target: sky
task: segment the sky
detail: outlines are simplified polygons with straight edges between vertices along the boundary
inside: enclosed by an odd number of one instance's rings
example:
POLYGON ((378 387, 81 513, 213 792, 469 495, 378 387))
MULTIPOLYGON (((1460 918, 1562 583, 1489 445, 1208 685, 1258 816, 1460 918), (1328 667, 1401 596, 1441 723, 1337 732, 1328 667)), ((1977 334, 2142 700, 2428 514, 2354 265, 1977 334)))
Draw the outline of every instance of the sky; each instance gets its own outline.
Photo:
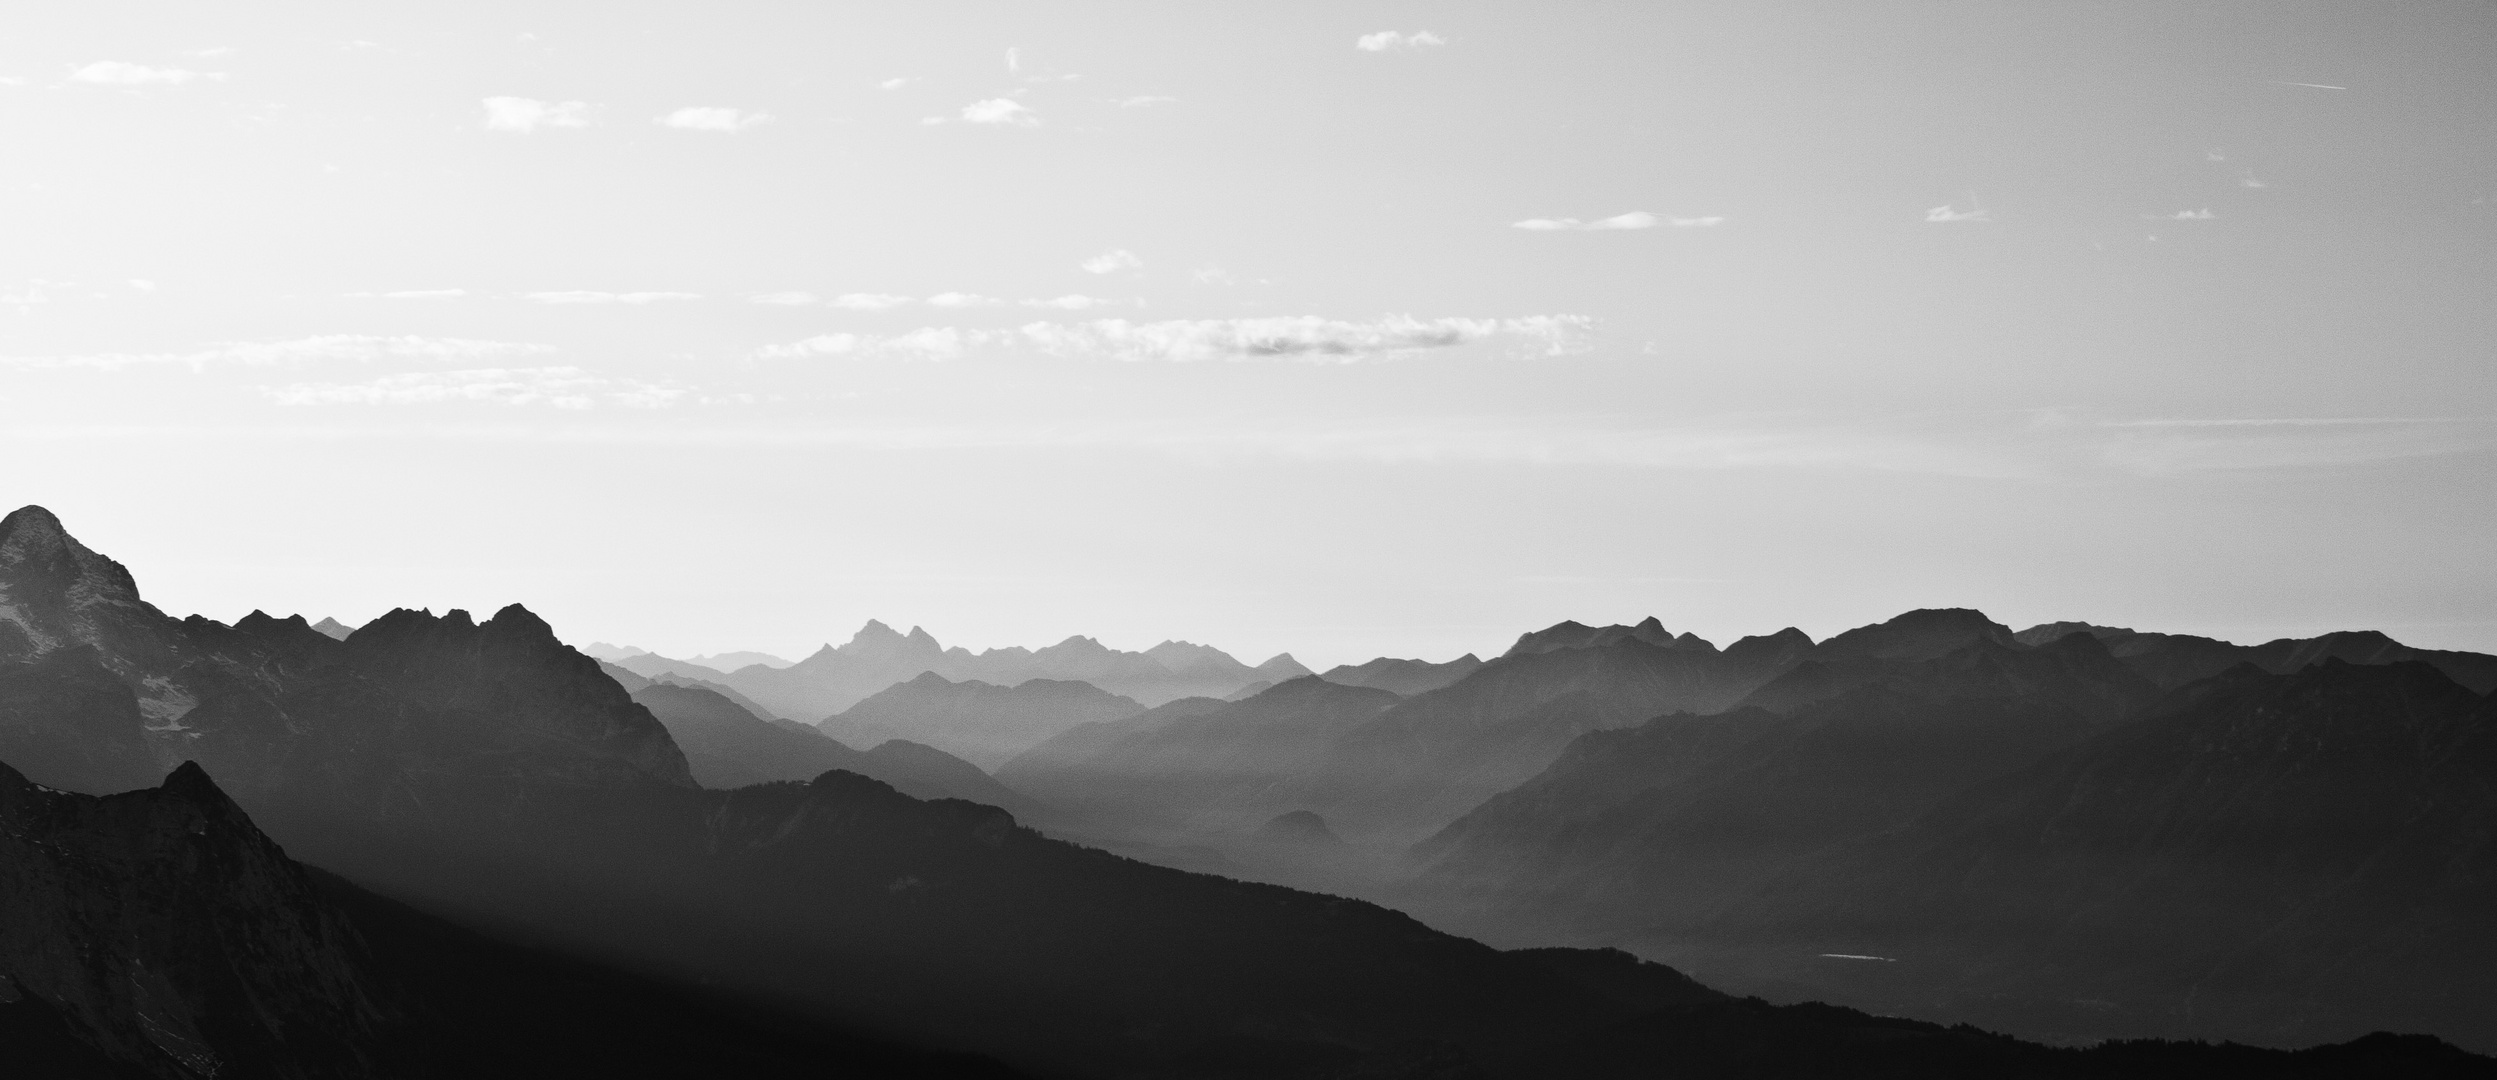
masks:
POLYGON ((2067 619, 2248 640, 2372 627, 2419 646, 2497 650, 2497 9, 2484 4, 1011 4, 52 4, 13 14, 0 72, 0 502, 46 504, 168 611, 231 620, 255 609, 360 622, 395 607, 532 608, 566 636, 689 654, 753 648, 796 657, 875 618, 977 649, 1089 635, 1124 649, 1176 638, 1315 664, 1497 652, 1527 628, 1645 618, 1720 641, 1795 625, 1818 637, 1919 607, 1974 606, 2013 626, 2067 619))

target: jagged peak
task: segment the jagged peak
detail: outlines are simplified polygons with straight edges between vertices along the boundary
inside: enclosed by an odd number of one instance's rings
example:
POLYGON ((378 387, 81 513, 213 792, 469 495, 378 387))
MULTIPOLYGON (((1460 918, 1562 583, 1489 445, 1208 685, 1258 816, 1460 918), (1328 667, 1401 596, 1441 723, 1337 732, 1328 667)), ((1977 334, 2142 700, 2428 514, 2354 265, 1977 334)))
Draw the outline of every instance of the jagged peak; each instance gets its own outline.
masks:
POLYGON ((203 767, 193 760, 186 760, 167 775, 159 785, 158 790, 204 809, 233 809, 235 805, 227 794, 216 784, 203 767))
POLYGON ((484 624, 487 628, 518 635, 555 640, 555 635, 550 624, 520 603, 512 603, 499 610, 484 624))
POLYGON ((139 595, 133 578, 121 564, 90 549, 67 532, 55 514, 39 505, 28 504, 0 519, 0 574, 34 579, 20 584, 43 583, 37 587, 46 591, 57 589, 77 608, 94 603, 138 603, 139 595))

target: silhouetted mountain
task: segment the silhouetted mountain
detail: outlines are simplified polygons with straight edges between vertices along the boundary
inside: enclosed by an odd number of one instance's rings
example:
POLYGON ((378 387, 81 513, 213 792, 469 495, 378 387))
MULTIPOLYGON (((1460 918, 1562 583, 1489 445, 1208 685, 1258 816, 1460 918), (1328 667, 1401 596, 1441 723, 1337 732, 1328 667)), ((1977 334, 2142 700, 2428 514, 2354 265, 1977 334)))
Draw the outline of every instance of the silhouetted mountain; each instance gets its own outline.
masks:
MULTIPOLYGON (((1491 799, 1413 850, 1428 868, 1415 899, 1446 922, 1503 940, 1628 940, 1670 951, 1711 912, 1806 856, 1899 826, 1961 788, 2015 770, 2107 727, 2157 695, 2155 688, 2085 635, 2033 650, 1975 633, 1961 649, 1930 661, 1868 661, 1890 667, 1837 694, 1780 713, 1752 705, 1713 715, 1674 714, 1632 728, 1588 734, 1533 780, 1491 799)), ((1785 678, 1825 665, 1807 662, 1785 678)))
POLYGON ((795 662, 772 654, 755 651, 732 651, 715 654, 699 655, 685 658, 688 662, 722 672, 729 672, 756 665, 777 669, 792 666, 795 662))
POLYGON ((1828 984, 1864 1000, 2072 1035, 2192 1032, 2283 1043, 2347 1037, 2380 1026, 2433 1030, 2485 1050, 2497 1042, 2497 872, 2497 699, 2475 694, 2421 661, 2363 666, 2330 659, 2287 675, 2242 666, 2178 692, 2137 720, 1951 797, 1903 828, 1795 868, 1710 928, 1756 963, 1766 953, 1787 961, 1766 975, 1813 983, 1792 961, 1799 949, 1902 957, 1902 969, 1875 983, 1828 984))
POLYGON ((1265 842, 1297 845, 1340 846, 1343 842, 1327 825, 1322 816, 1303 810, 1279 815, 1258 829, 1257 837, 1265 842))
MULTIPOLYGON (((1113 651, 1092 638, 1078 636, 1038 650, 1018 647, 991 649, 975 654, 961 647, 947 648, 916 626, 907 635, 873 620, 839 648, 830 645, 784 669, 748 665, 723 677, 690 673, 703 678, 716 678, 785 717, 821 717, 841 713, 883 689, 932 672, 955 682, 978 681, 1010 687, 1035 679, 1086 682, 1149 706, 1188 696, 1223 696, 1256 681, 1278 681, 1308 673, 1285 654, 1252 668, 1211 647, 1170 640, 1143 652, 1113 651)), ((634 667, 647 674, 654 668, 647 664, 634 667)))
POLYGON ((1470 653, 1455 660, 1436 664, 1416 659, 1377 658, 1359 665, 1340 665, 1323 673, 1323 678, 1339 684, 1383 689, 1408 697, 1452 684, 1481 666, 1482 660, 1470 653))
POLYGON ((2357 664, 2387 664, 2405 661, 2426 662, 2474 692, 2488 693, 2497 688, 2497 657, 2474 653, 2411 648, 2377 631, 2344 631, 2307 639, 2279 639, 2256 646, 2245 646, 2203 637, 2152 633, 2073 622, 2043 624, 2020 632, 2016 637, 2025 644, 2038 645, 2075 633, 2086 633, 2104 642, 2112 653, 2164 687, 2175 687, 2217 674, 2241 663, 2282 675, 2331 658, 2357 664))
POLYGON ((1029 799, 1006 788, 970 762, 919 744, 892 740, 869 752, 858 751, 809 728, 776 726, 710 689, 653 682, 634 692, 634 699, 652 712, 683 750, 694 778, 706 788, 727 789, 768 782, 809 780, 830 769, 843 769, 883 781, 905 793, 923 799, 960 798, 1027 814, 1040 808, 1029 799))
POLYGON ((1187 700, 1128 718, 1078 727, 1023 754, 999 770, 1000 780, 1054 804, 1131 826, 1237 832, 1265 823, 1319 765, 1339 738, 1400 700, 1391 692, 1336 684, 1311 676, 1288 681, 1244 701, 1191 706, 1187 700))
POLYGON ((954 682, 931 672, 882 691, 818 725, 825 734, 858 745, 874 745, 895 737, 925 743, 993 770, 1018 754, 1078 724, 1129 717, 1143 711, 1142 705, 1084 682, 1034 679, 1009 687, 975 681, 954 682))
POLYGON ((336 640, 343 640, 352 633, 352 628, 331 617, 325 617, 318 622, 312 625, 312 629, 336 640))
POLYGON ((1639 627, 1589 628, 1570 623, 1521 638, 1520 647, 1443 687, 1405 699, 1362 697, 1323 724, 1292 726, 1286 740, 1265 745, 1270 699, 1290 682, 1194 721, 1148 713, 1103 729, 1077 728, 1000 769, 1010 784, 1061 804, 1084 803, 1102 820, 1155 829, 1196 828, 1235 832, 1295 808, 1315 809, 1355 835, 1418 839, 1485 799, 1536 774, 1579 733, 1638 722, 1663 712, 1721 710, 1795 664, 1812 646, 1800 630, 1744 640, 1723 651, 1691 635, 1671 636, 1650 620, 1639 627))
POLYGON ((320 897, 311 880, 193 764, 178 767, 161 786, 98 797, 49 790, 0 763, 0 990, 0 1008, 18 1028, 39 1009, 58 1037, 49 1052, 92 1070, 166 1078, 227 1075, 316 1078, 379 1076, 371 1051, 396 1019, 376 992, 361 939, 320 897))
POLYGON ((1230 694, 1224 696, 1223 700, 1235 702, 1256 696, 1273 687, 1274 683, 1267 681, 1260 681, 1249 684, 1230 694))

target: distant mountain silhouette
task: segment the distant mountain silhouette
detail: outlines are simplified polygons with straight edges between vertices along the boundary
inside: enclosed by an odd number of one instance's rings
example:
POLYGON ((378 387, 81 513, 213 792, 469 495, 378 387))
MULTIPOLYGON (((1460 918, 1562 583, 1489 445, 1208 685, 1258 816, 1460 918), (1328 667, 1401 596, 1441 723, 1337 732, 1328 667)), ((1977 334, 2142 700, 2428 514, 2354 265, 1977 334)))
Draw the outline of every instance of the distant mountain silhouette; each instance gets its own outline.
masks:
POLYGON ((1429 869, 1414 894, 1452 923, 1499 940, 1550 940, 1639 938, 1668 949, 1711 912, 1807 855, 1900 826, 1942 799, 2105 729, 2158 694, 2156 688, 2085 635, 2035 649, 2002 645, 1990 634, 1951 635, 1963 646, 1936 659, 1861 660, 1864 641, 1925 641, 1914 648, 1880 648, 1888 656, 1923 657, 1938 647, 1928 625, 1906 634, 1855 637, 1834 660, 1801 664, 1727 713, 1669 715, 1634 727, 1588 734, 1535 778, 1486 802, 1413 850, 1429 869), (1791 701, 1793 683, 1846 663, 1856 665, 1844 689, 1791 701))
POLYGON ((2016 635, 2023 644, 2039 645, 2075 633, 2087 633, 2107 645, 2109 651, 2163 686, 2174 687, 2215 675, 2240 663, 2250 663, 2263 670, 2284 675, 2328 659, 2374 665, 2416 660, 2436 667, 2454 681, 2480 694, 2497 690, 2497 656, 2465 652, 2415 649, 2376 631, 2344 631, 2306 639, 2279 639, 2259 645, 2244 646, 2202 637, 2152 633, 2070 622, 2039 625, 2016 635))
POLYGON ((2425 662, 2361 665, 2332 658, 2285 675, 2241 665, 2165 699, 2139 719, 1955 794, 1901 827, 1801 864, 1719 918, 1710 935, 1753 953, 1813 949, 1908 957, 1915 970, 1857 990, 1866 1001, 1947 1000, 1957 1015, 2072 1035, 2195 1033, 2281 1043, 2343 1038, 2385 1025, 2440 1031, 2487 1051, 2497 1042, 2497 850, 2497 698, 2476 694, 2425 662))
MULTIPOLYGON (((1115 651, 1081 635, 1038 650, 1017 647, 986 650, 976 654, 960 647, 946 648, 920 627, 905 634, 872 619, 849 642, 837 647, 829 645, 785 668, 750 665, 722 675, 679 668, 678 673, 723 682, 782 716, 811 720, 841 713, 883 689, 932 672, 954 682, 978 681, 1010 687, 1035 679, 1085 682, 1149 706, 1188 696, 1224 696, 1256 681, 1278 681, 1309 673, 1286 654, 1251 668, 1215 648, 1170 640, 1143 652, 1115 651)), ((625 665, 646 675, 682 661, 646 657, 625 665)))
MULTIPOLYGON (((17 710, 0 717, 0 762, 35 753, 55 772, 134 776, 196 761, 167 784, 180 795, 210 775, 286 851, 393 898, 322 884, 370 948, 381 1020, 409 1019, 369 1060, 420 1062, 416 1075, 796 1075, 800 1064, 907 1075, 963 1060, 895 1057, 898 1043, 991 1053, 1049 1076, 1612 1076, 1658 1063, 1754 1075, 2179 1075, 2290 1062, 2228 1049, 2150 1046, 2127 1058, 2039 1047, 1837 1009, 1731 1001, 1668 968, 1614 953, 1548 949, 1502 952, 1368 903, 1154 867, 1038 834, 998 807, 954 799, 922 800, 849 770, 722 791, 701 788, 669 727, 632 694, 706 710, 685 722, 730 739, 786 727, 742 727, 725 697, 655 682, 633 692, 517 604, 480 623, 463 612, 392 611, 337 642, 298 619, 172 620, 141 601, 129 575, 31 507, 0 522, 0 652, 17 710), (399 903, 520 938, 528 947, 493 946, 399 903)), ((1269 799, 1254 786, 1273 774, 1325 777, 1344 737, 1425 701, 1453 726, 1480 716, 1493 739, 1419 730, 1400 742, 1432 769, 1477 762, 1565 725, 1516 719, 1577 692, 1588 716, 1650 700, 1731 702, 1791 666, 1793 649, 1772 638, 1721 651, 1628 639, 1496 660, 1456 685, 1413 698, 1297 677, 1238 704, 1197 699, 1071 729, 1046 744, 1078 763, 1167 745, 1178 757, 1132 775, 1170 778, 1206 763, 1244 768, 1198 772, 1203 794, 1243 813, 1269 799), (1273 737, 1238 737, 1209 722, 1228 714, 1273 737)), ((178 991, 224 960, 319 972, 327 961, 281 925, 253 918, 211 886, 165 875, 249 871, 252 858, 220 855, 211 865, 148 853, 110 903, 199 904, 165 940, 237 930, 255 935, 170 978, 178 991)), ((189 1036, 149 1032, 154 989, 133 966, 100 973, 104 987, 134 986, 131 1009, 74 1029, 68 994, 0 1003, 0 1040, 19 1040, 85 1070, 132 1029, 155 1048, 189 1036)), ((84 941, 144 959, 157 944, 116 937, 97 893, 64 925, 20 916, 28 891, 0 887, 0 949, 84 941)), ((2432 1043, 2385 1038, 2314 1057, 2352 1069, 2425 1060, 2465 1072, 2485 1064, 2432 1043)), ((176 1018, 266 1000, 249 1023, 288 1025, 287 990, 238 983, 176 1018)), ((1998 664, 2081 715, 2095 683, 1998 664)), ((188 823, 135 847, 73 820, 78 845, 179 854, 188 823)), ((250 1059, 215 1023, 186 1018, 221 1058, 250 1059)), ((918 749, 886 744, 863 757, 946 767, 918 749)), ((298 927, 328 918, 305 898, 280 905, 298 927)), ((354 1020, 317 1025, 362 1053, 354 1020)), ((0 878, 41 859, 0 859, 0 878)), ((2302 742, 2266 735, 2248 749, 2302 742)))
POLYGON ((1273 818, 1258 830, 1259 839, 1272 843, 1299 845, 1341 846, 1343 842, 1327 825, 1322 816, 1305 810, 1286 813, 1273 818))
POLYGON ((1339 684, 1383 689, 1405 696, 1412 696, 1452 684, 1482 665, 1482 660, 1470 653, 1455 660, 1436 664, 1416 659, 1377 658, 1359 665, 1340 665, 1323 673, 1322 677, 1339 684))
POLYGON ((1420 839, 1489 797, 1536 774, 1579 733, 1640 722, 1665 711, 1723 709, 1798 662, 1812 642, 1798 631, 1744 640, 1724 651, 1696 638, 1635 627, 1589 628, 1572 623, 1527 636, 1507 656, 1475 667, 1447 686, 1399 699, 1393 691, 1339 684, 1323 724, 1288 721, 1274 714, 1285 702, 1311 703, 1325 690, 1290 682, 1226 707, 1188 706, 1187 717, 1150 712, 1107 727, 1083 726, 1037 748, 999 770, 1008 783, 1053 801, 1089 804, 1095 813, 1136 827, 1241 830, 1295 808, 1314 809, 1350 835, 1420 839))
POLYGON ((1148 828, 1244 831, 1273 818, 1291 790, 1317 771, 1338 739, 1400 700, 1392 692, 1335 684, 1312 675, 1280 684, 1244 701, 1225 703, 1191 698, 1131 717, 1079 726, 1018 756, 997 772, 1002 781, 1058 805, 1104 819, 1148 828))
POLYGON ((1143 711, 1143 706, 1082 681, 1034 679, 1009 687, 972 680, 956 682, 930 672, 887 688, 839 714, 826 718, 818 727, 827 735, 854 745, 872 746, 897 737, 937 747, 987 769, 995 769, 1025 750, 1078 724, 1129 717, 1143 711))
POLYGON ((334 618, 325 617, 318 622, 312 625, 312 629, 336 640, 343 640, 352 633, 352 629, 334 618))
POLYGON ((1029 814, 1039 808, 1029 799, 1001 785, 975 765, 934 748, 898 740, 889 741, 870 752, 858 751, 809 728, 780 726, 764 720, 713 689, 647 681, 632 696, 666 727, 685 754, 692 774, 705 788, 727 789, 768 782, 809 780, 828 770, 843 769, 882 781, 905 793, 922 799, 959 798, 1029 814))

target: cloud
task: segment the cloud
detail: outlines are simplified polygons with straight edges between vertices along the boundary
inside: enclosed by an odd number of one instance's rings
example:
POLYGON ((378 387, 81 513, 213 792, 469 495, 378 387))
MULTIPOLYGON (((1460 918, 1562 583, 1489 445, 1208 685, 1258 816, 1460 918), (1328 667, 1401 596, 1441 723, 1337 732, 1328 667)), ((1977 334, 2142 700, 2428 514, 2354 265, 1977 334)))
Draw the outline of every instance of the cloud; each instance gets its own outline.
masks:
POLYGON ((2240 181, 2241 186, 2250 189, 2263 189, 2269 186, 2267 182, 2256 178, 2249 172, 2241 174, 2240 181))
POLYGON ((656 118, 654 122, 666 127, 685 130, 733 133, 771 122, 772 118, 769 114, 724 107, 683 107, 656 118))
POLYGON ((2190 221, 2195 220, 2213 220, 2216 215, 2208 208, 2190 210, 2181 210, 2166 216, 2164 220, 2190 221))
POLYGON ((1122 320, 1101 320, 1080 324, 1033 323, 1020 329, 1026 343, 1048 355, 1093 356, 1132 361, 1181 362, 1276 359, 1347 363, 1394 357, 1506 336, 1534 343, 1548 356, 1583 351, 1592 320, 1582 316, 1563 315, 1500 319, 1446 318, 1426 321, 1398 315, 1361 323, 1312 316, 1185 320, 1133 323, 1122 320))
POLYGON ((1137 270, 1143 267, 1143 261, 1127 249, 1115 249, 1085 260, 1080 264, 1081 268, 1096 275, 1107 274, 1121 270, 1137 270))
POLYGON ((924 327, 902 335, 881 336, 844 333, 825 334, 784 345, 767 346, 753 354, 760 359, 790 359, 817 356, 854 356, 923 361, 942 361, 958 358, 970 348, 1012 343, 1009 332, 950 328, 924 327))
POLYGON ((1425 321, 1397 315, 1361 323, 1304 316, 1133 323, 1117 319, 1075 323, 1034 322, 1011 331, 931 327, 891 336, 837 332, 756 350, 754 357, 770 359, 841 356, 937 361, 956 359, 975 349, 1031 350, 1047 356, 1166 362, 1278 360, 1341 363, 1390 358, 1496 339, 1509 339, 1541 355, 1565 355, 1585 351, 1594 320, 1574 314, 1498 319, 1445 318, 1425 321))
POLYGON ((1005 50, 1004 57, 1005 66, 1009 73, 1020 73, 1019 47, 1010 47, 1005 50))
POLYGON ((2095 451, 2104 463, 2150 477, 2303 468, 2345 467, 2483 451, 2491 447, 2492 424, 2482 420, 2390 417, 2296 417, 2288 418, 2171 419, 2098 422, 2080 425, 2096 432, 2095 451))
POLYGON ((148 279, 134 278, 126 280, 127 285, 134 290, 144 293, 154 293, 158 287, 157 283, 148 279))
POLYGON ((888 294, 851 293, 838 296, 829 302, 831 306, 844 309, 868 311, 885 310, 911 303, 912 297, 888 294))
POLYGON ((1964 211, 1958 211, 1947 205, 1931 208, 1926 212, 1924 220, 1931 223, 1990 222, 1989 212, 1981 208, 1964 211))
POLYGON ((572 366, 529 368, 497 368, 392 374, 361 383, 303 383, 262 389, 280 405, 297 406, 352 404, 384 405, 478 402, 516 406, 537 405, 576 410, 593 408, 600 398, 630 407, 663 408, 691 390, 678 383, 609 379, 572 366))
POLYGON ((1017 126, 1036 126, 1039 122, 1037 116, 1027 107, 1009 98, 992 98, 963 107, 960 114, 962 120, 971 123, 1012 125, 1017 126))
POLYGON ((190 55, 206 58, 211 58, 234 54, 237 50, 231 47, 219 46, 192 51, 190 55))
POLYGON ((451 288, 427 290, 402 290, 377 293, 371 292, 358 292, 343 294, 348 298, 364 299, 421 300, 456 299, 468 295, 465 289, 451 288))
POLYGON ((327 335, 272 342, 230 342, 187 353, 119 353, 34 357, 0 356, 0 366, 27 368, 82 368, 109 370, 148 366, 181 366, 197 370, 227 366, 292 366, 326 362, 425 361, 474 361, 553 353, 553 346, 470 339, 405 336, 327 335))
POLYGON ((1027 299, 1021 302, 1025 307, 1050 308, 1065 310, 1082 310, 1095 307, 1116 305, 1117 301, 1081 295, 1072 294, 1046 299, 1027 299))
POLYGON ((220 80, 226 77, 220 73, 204 74, 177 68, 156 68, 120 61, 100 61, 75 69, 70 76, 73 81, 98 85, 138 86, 143 85, 179 85, 198 79, 220 80))
POLYGON ((1192 280, 1201 285, 1227 285, 1236 284, 1238 279, 1221 267, 1210 263, 1191 272, 1192 280))
POLYGON ((803 291, 784 291, 748 297, 750 303, 791 306, 810 305, 818 302, 818 297, 811 293, 803 291))
POLYGON ((1173 103, 1179 101, 1176 97, 1161 95, 1139 95, 1116 100, 1116 104, 1123 108, 1143 107, 1167 103, 1173 103))
POLYGON ((948 292, 928 297, 926 302, 933 306, 949 308, 992 307, 1004 305, 1006 302, 1000 299, 983 295, 957 292, 948 292))
POLYGON ((582 128, 588 126, 588 116, 591 106, 581 101, 549 102, 519 97, 499 96, 482 99, 486 115, 485 125, 487 130, 529 133, 541 128, 582 128))
POLYGON ((1593 221, 1583 221, 1573 218, 1545 218, 1527 219, 1512 223, 1512 227, 1535 231, 1596 231, 1641 230, 1666 225, 1676 228, 1699 228, 1716 226, 1726 219, 1721 216, 1711 216, 1684 218, 1661 218, 1645 211, 1635 211, 1593 221))
POLYGON ((582 290, 527 293, 524 298, 541 303, 554 304, 618 304, 639 305, 657 302, 700 299, 700 294, 654 291, 622 293, 582 290))
POLYGON ((877 85, 879 89, 890 91, 899 89, 918 80, 911 77, 896 77, 881 81, 877 85))
POLYGON ((1390 30, 1359 36, 1354 46, 1361 51, 1378 52, 1425 48, 1444 45, 1446 41, 1434 33, 1426 30, 1408 34, 1390 30))

